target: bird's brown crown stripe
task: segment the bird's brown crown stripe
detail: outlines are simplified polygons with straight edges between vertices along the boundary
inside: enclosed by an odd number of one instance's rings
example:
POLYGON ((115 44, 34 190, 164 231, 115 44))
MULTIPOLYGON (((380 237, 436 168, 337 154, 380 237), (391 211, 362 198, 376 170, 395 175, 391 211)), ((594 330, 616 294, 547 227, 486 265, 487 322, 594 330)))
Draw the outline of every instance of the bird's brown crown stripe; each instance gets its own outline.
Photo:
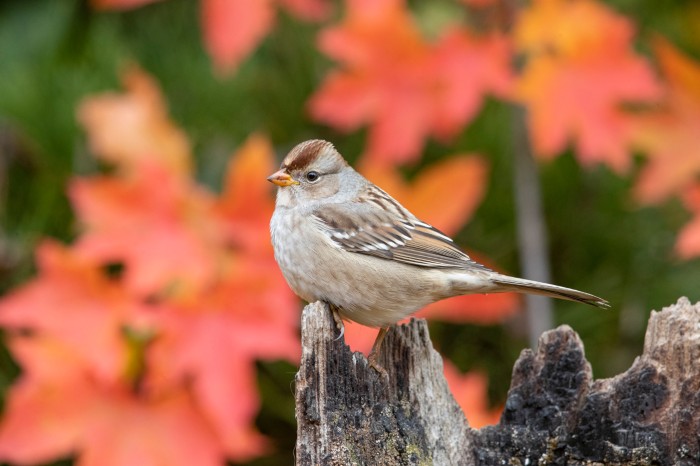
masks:
POLYGON ((322 150, 332 145, 329 142, 321 140, 311 140, 297 147, 285 160, 282 167, 291 170, 302 170, 306 169, 322 150))

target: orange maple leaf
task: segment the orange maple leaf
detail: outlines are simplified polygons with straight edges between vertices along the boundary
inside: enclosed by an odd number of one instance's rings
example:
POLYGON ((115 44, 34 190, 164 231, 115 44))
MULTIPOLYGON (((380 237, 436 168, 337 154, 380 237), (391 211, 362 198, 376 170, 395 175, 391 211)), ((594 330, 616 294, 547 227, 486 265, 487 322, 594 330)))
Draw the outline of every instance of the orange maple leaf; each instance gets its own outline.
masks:
POLYGON ((77 455, 79 464, 90 466, 154 465, 165 464, 176 466, 196 463, 208 466, 223 465, 224 454, 209 426, 189 394, 186 386, 172 387, 168 393, 152 398, 140 396, 124 385, 117 382, 111 384, 97 381, 83 365, 78 351, 70 350, 48 337, 14 336, 8 345, 25 371, 18 381, 10 388, 0 429, 0 457, 4 461, 26 464, 42 463, 73 454, 77 455))
POLYGON ((166 167, 173 172, 183 176, 189 175, 191 170, 190 145, 184 133, 171 122, 163 96, 153 78, 133 64, 126 68, 121 76, 126 92, 122 93, 109 92, 85 99, 80 105, 77 113, 79 121, 87 131, 89 145, 92 153, 125 171, 129 171, 134 165, 140 163, 145 159, 155 160, 158 164, 166 167))
POLYGON ((479 372, 470 372, 463 374, 448 360, 444 358, 443 362, 444 368, 444 374, 453 396, 462 409, 470 426, 477 429, 489 425, 494 425, 498 423, 502 412, 502 408, 489 408, 487 395, 488 381, 486 376, 479 372))
POLYGON ((69 194, 85 230, 76 246, 84 255, 103 262, 117 262, 125 264, 125 284, 133 291, 142 295, 157 295, 167 288, 181 294, 193 293, 205 286, 215 277, 219 263, 219 250, 227 240, 215 212, 214 196, 191 183, 191 162, 189 142, 183 132, 170 121, 162 94, 153 79, 134 65, 123 74, 126 93, 106 93, 85 99, 78 109, 79 119, 86 129, 91 146, 97 155, 120 168, 116 175, 74 180, 70 185, 69 194))
POLYGON ((101 155, 121 168, 109 174, 73 180, 69 192, 84 228, 73 247, 63 249, 50 242, 38 250, 39 277, 0 301, 0 324, 12 335, 12 350, 24 372, 10 392, 0 428, 0 461, 43 462, 75 452, 81 465, 170 464, 222 464, 225 458, 242 461, 264 453, 269 445, 252 424, 259 405, 254 364, 255 359, 299 359, 298 304, 275 264, 269 241, 269 218, 273 205, 271 188, 265 180, 275 159, 269 142, 259 136, 252 137, 232 159, 225 181, 224 195, 217 196, 190 180, 188 142, 177 128, 169 123, 158 88, 143 74, 138 79, 150 90, 89 100, 88 135, 101 155), (140 115, 136 124, 114 109, 115 102, 140 115), (112 125, 120 126, 122 138, 102 140, 112 125), (111 274, 109 264, 123 263, 123 270, 111 274), (151 157, 144 157, 144 147, 154 151, 151 157))
POLYGON ((96 396, 92 386, 88 383, 90 370, 85 372, 79 352, 68 348, 60 342, 47 336, 39 336, 31 339, 16 337, 7 338, 8 347, 24 372, 9 389, 6 396, 6 404, 0 424, 0 460, 23 464, 48 462, 55 458, 70 455, 80 448, 83 436, 91 424, 90 419, 96 396))
POLYGON ((517 97, 526 106, 532 143, 538 156, 551 159, 564 150, 569 138, 574 138, 577 157, 586 165, 601 161, 620 173, 626 171, 630 165, 629 145, 630 117, 622 108, 622 103, 650 101, 659 98, 661 90, 647 61, 634 53, 632 47, 633 29, 631 21, 613 12, 602 4, 591 0, 538 0, 522 13, 516 28, 516 43, 519 49, 526 53, 527 61, 518 85, 517 97))
MULTIPOLYGON (((144 385, 155 393, 167 393, 169 387, 189 382, 200 413, 206 418, 227 455, 238 460, 258 455, 265 451, 267 444, 266 440, 252 429, 251 423, 259 407, 259 395, 256 388, 255 368, 249 351, 242 351, 246 346, 237 339, 242 335, 247 335, 248 339, 257 338, 261 346, 271 343, 279 349, 279 341, 271 341, 281 334, 272 328, 267 331, 262 327, 253 324, 241 327, 234 308, 212 309, 205 303, 201 306, 183 309, 175 307, 166 309, 161 316, 159 339, 154 343, 148 356, 150 370, 144 385)), ((296 355, 297 350, 287 352, 291 360, 296 355)))
POLYGON ((700 63, 683 54, 662 38, 657 38, 654 42, 654 50, 668 87, 665 98, 656 110, 640 116, 634 121, 633 138, 635 145, 645 153, 647 159, 634 188, 635 198, 644 203, 658 203, 673 195, 684 191, 697 177, 700 171, 700 63))
POLYGON ((90 367, 94 377, 111 382, 119 377, 125 364, 125 347, 121 327, 138 314, 138 305, 115 283, 106 278, 94 264, 75 252, 52 241, 43 241, 36 250, 39 273, 37 278, 6 296, 0 303, 0 324, 6 328, 16 331, 27 329, 44 336, 48 336, 61 342, 81 359, 86 367, 90 367))
POLYGON ((593 0, 534 0, 530 7, 520 12, 514 33, 516 45, 519 49, 531 54, 551 55, 575 59, 591 58, 596 59, 603 50, 610 50, 613 54, 622 56, 629 53, 634 31, 632 21, 614 12, 603 4, 593 0))
POLYGON ((232 158, 226 177, 223 195, 217 201, 216 215, 227 238, 227 247, 219 250, 222 266, 214 282, 191 300, 178 300, 165 303, 167 310, 160 315, 160 334, 150 354, 154 369, 146 384, 158 392, 175 381, 192 379, 194 394, 207 418, 219 436, 229 457, 239 459, 261 453, 266 444, 261 437, 252 437, 247 430, 240 431, 254 416, 258 406, 253 359, 285 359, 296 362, 300 354, 298 334, 298 302, 286 284, 274 260, 269 238, 269 219, 273 206, 270 184, 263 182, 273 166, 274 155, 269 142, 259 136, 252 136, 232 158))
POLYGON ((215 215, 214 200, 210 194, 161 166, 145 163, 132 164, 133 174, 125 178, 106 176, 72 180, 69 194, 84 230, 75 247, 84 255, 105 263, 122 263, 125 267, 124 273, 125 285, 134 292, 143 296, 160 294, 165 291, 185 295, 198 292, 213 280, 221 261, 219 252, 226 239, 215 215))
POLYGON ((417 158, 426 138, 431 135, 444 139, 451 137, 472 119, 480 107, 486 92, 504 94, 510 84, 508 43, 499 36, 476 37, 465 30, 456 29, 448 31, 433 45, 424 40, 402 0, 352 0, 347 2, 347 13, 341 25, 325 29, 319 37, 319 49, 342 64, 342 69, 331 72, 309 102, 311 116, 344 131, 354 130, 363 124, 370 124, 367 153, 372 157, 393 162, 411 161, 417 158))
MULTIPOLYGON (((22 374, 10 389, 0 427, 0 459, 21 463, 46 462, 56 457, 77 454, 81 464, 93 465, 154 464, 221 464, 225 455, 184 383, 173 384, 153 398, 134 389, 135 375, 129 369, 130 345, 124 333, 125 327, 138 328, 147 320, 145 304, 128 295, 117 282, 104 276, 98 264, 85 259, 74 251, 46 242, 37 251, 40 268, 39 277, 0 301, 0 322, 9 333, 9 347, 22 369, 22 374), (171 442, 178 444, 164 449, 171 442)), ((250 430, 248 419, 238 424, 239 430, 250 430)))

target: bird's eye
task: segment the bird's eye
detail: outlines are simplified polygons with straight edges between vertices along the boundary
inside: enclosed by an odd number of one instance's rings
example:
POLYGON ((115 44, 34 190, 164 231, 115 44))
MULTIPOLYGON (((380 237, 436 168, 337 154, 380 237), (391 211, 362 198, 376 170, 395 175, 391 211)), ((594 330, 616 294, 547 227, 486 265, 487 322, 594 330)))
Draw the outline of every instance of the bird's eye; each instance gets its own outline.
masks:
POLYGON ((306 179, 310 182, 314 182, 318 180, 320 178, 320 174, 318 172, 314 171, 309 171, 306 175, 306 179))

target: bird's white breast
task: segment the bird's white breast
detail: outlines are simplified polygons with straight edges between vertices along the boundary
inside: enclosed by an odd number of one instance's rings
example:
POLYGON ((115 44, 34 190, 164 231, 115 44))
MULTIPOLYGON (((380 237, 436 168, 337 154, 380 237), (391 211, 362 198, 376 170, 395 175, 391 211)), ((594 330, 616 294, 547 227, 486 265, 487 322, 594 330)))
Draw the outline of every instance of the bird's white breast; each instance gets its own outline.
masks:
POLYGON ((320 229, 311 215, 302 215, 294 210, 277 207, 271 221, 271 235, 276 259, 289 285, 295 293, 303 299, 310 302, 321 300, 338 306, 344 318, 369 326, 384 327, 393 324, 428 304, 451 295, 449 281, 442 280, 441 272, 426 268, 416 267, 359 253, 349 252, 337 246, 329 234, 320 229))

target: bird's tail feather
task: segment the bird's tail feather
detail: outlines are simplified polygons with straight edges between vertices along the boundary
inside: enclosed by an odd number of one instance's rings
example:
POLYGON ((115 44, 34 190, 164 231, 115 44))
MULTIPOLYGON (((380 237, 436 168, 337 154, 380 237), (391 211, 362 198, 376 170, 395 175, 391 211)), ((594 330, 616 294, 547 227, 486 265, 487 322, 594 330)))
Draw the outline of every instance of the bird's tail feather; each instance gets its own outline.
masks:
POLYGON ((602 308, 609 308, 610 304, 605 300, 594 295, 573 289, 545 283, 502 275, 498 275, 492 278, 492 282, 498 286, 498 291, 509 291, 541 295, 561 299, 580 302, 602 308))

